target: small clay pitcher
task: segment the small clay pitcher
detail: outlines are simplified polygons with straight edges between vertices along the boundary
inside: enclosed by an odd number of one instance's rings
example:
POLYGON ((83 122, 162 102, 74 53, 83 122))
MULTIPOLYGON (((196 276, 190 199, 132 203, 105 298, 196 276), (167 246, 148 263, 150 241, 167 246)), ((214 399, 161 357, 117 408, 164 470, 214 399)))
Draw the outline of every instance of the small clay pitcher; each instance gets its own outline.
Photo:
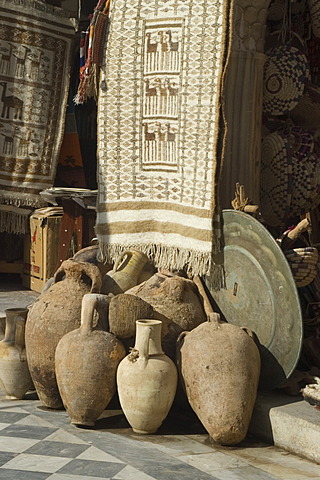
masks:
POLYGON ((144 267, 148 261, 148 257, 143 253, 133 249, 124 251, 117 259, 112 270, 106 273, 103 279, 102 293, 108 294, 111 293, 115 295, 122 293, 138 284, 139 277, 144 267))
POLYGON ((107 310, 109 300, 107 296, 99 294, 85 294, 82 301, 81 320, 81 327, 68 333, 58 343, 55 354, 55 368, 58 387, 64 405, 71 419, 71 423, 80 426, 93 426, 98 418, 109 403, 116 391, 116 371, 119 363, 126 355, 125 348, 113 334, 103 331, 93 329, 94 312, 98 305, 101 310, 104 306, 107 310))
POLYGON ((53 283, 34 303, 29 313, 26 329, 26 348, 29 367, 35 388, 40 400, 45 407, 56 409, 63 407, 56 380, 55 371, 55 352, 57 344, 64 335, 80 326, 82 297, 86 294, 100 291, 102 281, 100 272, 97 266, 84 262, 80 262, 70 259, 63 262, 55 274, 53 283))
POLYGON ((119 365, 117 373, 117 380, 119 399, 124 414, 135 433, 148 434, 156 432, 169 412, 175 396, 177 385, 177 369, 172 360, 163 353, 161 345, 161 320, 141 319, 136 322, 136 338, 135 345, 130 354, 125 357, 119 365))
POLYGON ((28 366, 25 347, 25 325, 28 312, 28 308, 10 308, 5 310, 6 316, 6 322, 5 335, 3 339, 0 343, 0 384, 8 399, 22 399, 26 393, 33 385, 28 366))
POLYGON ((220 444, 227 445, 237 444, 245 438, 251 418, 258 388, 260 369, 260 354, 249 330, 231 324, 220 322, 218 313, 210 313, 207 321, 198 326, 190 332, 182 332, 177 341, 178 349, 177 362, 180 375, 190 404, 204 427, 215 442, 220 444))

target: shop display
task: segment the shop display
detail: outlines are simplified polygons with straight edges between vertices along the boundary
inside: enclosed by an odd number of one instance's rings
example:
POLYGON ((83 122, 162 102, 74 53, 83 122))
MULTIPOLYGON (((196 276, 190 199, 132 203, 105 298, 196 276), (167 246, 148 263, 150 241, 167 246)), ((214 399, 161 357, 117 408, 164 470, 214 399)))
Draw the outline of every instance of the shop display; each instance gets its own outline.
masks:
POLYGON ((122 293, 137 285, 138 281, 143 269, 148 261, 148 256, 137 250, 133 249, 131 250, 127 250, 117 257, 112 270, 107 272, 103 279, 102 292, 107 294, 111 293, 115 295, 122 293))
POLYGON ((156 267, 174 270, 184 268, 195 274, 205 274, 210 266, 212 252, 218 248, 218 219, 215 215, 217 203, 217 176, 219 171, 218 138, 223 119, 220 113, 220 84, 222 76, 228 26, 228 3, 221 0, 213 2, 206 0, 195 7, 191 1, 177 0, 175 5, 163 0, 143 1, 137 5, 127 0, 115 0, 110 6, 110 27, 105 52, 105 63, 101 69, 98 103, 98 146, 100 194, 98 198, 96 233, 105 262, 113 262, 122 250, 135 248, 147 254, 156 267))
POLYGON ((60 268, 55 272, 53 284, 35 301, 29 313, 26 328, 26 344, 27 356, 30 372, 39 398, 44 406, 57 409, 63 407, 56 381, 54 362, 55 350, 58 343, 63 336, 73 330, 80 327, 81 309, 82 298, 85 294, 99 292, 101 288, 101 275, 99 269, 94 264, 82 263, 70 259, 63 262, 60 268))
POLYGON ((220 322, 218 314, 214 313, 209 315, 208 321, 198 326, 190 332, 183 332, 180 336, 178 342, 178 365, 188 399, 193 409, 213 440, 220 444, 229 445, 236 444, 243 440, 247 433, 255 402, 259 382, 260 368, 260 356, 259 351, 252 337, 252 332, 231 324, 220 322))
POLYGON ((59 341, 55 353, 55 370, 58 388, 64 405, 73 424, 81 426, 93 426, 116 392, 116 371, 119 363, 126 355, 125 348, 117 338, 110 333, 100 330, 94 330, 94 311, 99 303, 101 308, 107 309, 108 297, 100 294, 88 293, 82 298, 81 324, 79 328, 68 333, 59 341))
POLYGON ((169 412, 175 396, 178 378, 176 367, 172 360, 163 353, 161 346, 161 321, 157 320, 142 319, 136 322, 136 339, 134 347, 129 355, 124 358, 119 365, 117 372, 117 382, 120 404, 126 417, 134 432, 144 434, 150 434, 156 432, 169 412))
POLYGON ((10 308, 5 311, 6 315, 5 336, 0 342, 0 387, 6 394, 7 398, 22 399, 26 393, 33 385, 28 366, 25 345, 25 325, 28 313, 28 309, 24 308, 10 308))
MULTIPOLYGON (((259 387, 264 390, 271 390, 278 387, 292 374, 299 360, 302 344, 303 326, 299 296, 289 264, 282 250, 269 232, 259 221, 247 214, 240 211, 230 210, 223 210, 223 228, 224 248, 220 255, 215 256, 215 261, 223 264, 225 275, 225 286, 218 290, 211 289, 210 292, 221 317, 231 324, 248 328, 253 331, 257 339, 261 358, 261 371, 259 387)), ((206 283, 210 285, 210 279, 205 278, 206 283)))
POLYGON ((41 1, 18 0, 1 0, 0 5, 1 19, 0 46, 1 50, 0 75, 0 96, 2 104, 0 112, 0 203, 8 208, 7 213, 4 208, 0 210, 0 216, 10 214, 6 225, 0 222, 5 231, 15 233, 24 233, 28 231, 27 226, 29 212, 19 211, 19 207, 28 207, 37 208, 45 205, 39 194, 42 189, 53 186, 64 127, 64 122, 69 82, 71 53, 75 32, 76 21, 65 11, 46 4, 41 1), (10 210, 10 206, 17 207, 15 211, 10 210), (21 225, 21 230, 17 232, 17 225, 21 225))

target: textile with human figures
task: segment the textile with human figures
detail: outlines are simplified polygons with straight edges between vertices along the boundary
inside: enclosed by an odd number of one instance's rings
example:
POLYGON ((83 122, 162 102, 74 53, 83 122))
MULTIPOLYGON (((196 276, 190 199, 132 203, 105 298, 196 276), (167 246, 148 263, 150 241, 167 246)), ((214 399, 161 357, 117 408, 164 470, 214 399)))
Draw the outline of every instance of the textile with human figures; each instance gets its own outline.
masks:
POLYGON ((35 0, 0 0, 0 14, 1 18, 0 33, 0 202, 2 206, 0 213, 0 228, 4 230, 19 232, 19 228, 13 226, 15 220, 13 213, 12 222, 8 221, 13 208, 6 210, 3 205, 14 207, 39 207, 42 203, 39 192, 53 185, 58 157, 64 128, 64 120, 68 90, 70 55, 75 29, 75 23, 63 10, 35 0), (6 226, 1 219, 1 213, 5 214, 6 226))
POLYGON ((197 1, 191 0, 113 0, 110 11, 110 27, 106 46, 105 65, 100 78, 98 125, 99 188, 96 231, 103 259, 112 262, 123 249, 134 247, 148 254, 157 267, 176 269, 185 268, 193 274, 209 272, 212 252, 218 248, 218 237, 214 228, 216 217, 216 188, 218 157, 217 149, 220 118, 219 111, 219 96, 226 40, 227 2, 206 0, 197 1))

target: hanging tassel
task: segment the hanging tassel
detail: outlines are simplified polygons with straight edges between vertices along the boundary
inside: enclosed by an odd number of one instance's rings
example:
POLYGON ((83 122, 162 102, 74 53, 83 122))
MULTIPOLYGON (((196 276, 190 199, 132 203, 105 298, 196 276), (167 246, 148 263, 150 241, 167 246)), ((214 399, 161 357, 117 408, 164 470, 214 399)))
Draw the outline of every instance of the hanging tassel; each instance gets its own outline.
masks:
POLYGON ((89 98, 93 98, 97 101, 98 93, 98 80, 99 70, 102 60, 107 28, 107 23, 109 12, 110 1, 100 0, 95 8, 88 30, 81 36, 80 43, 80 79, 78 89, 73 101, 78 105, 82 104, 89 98), (105 2, 104 8, 102 7, 105 2))

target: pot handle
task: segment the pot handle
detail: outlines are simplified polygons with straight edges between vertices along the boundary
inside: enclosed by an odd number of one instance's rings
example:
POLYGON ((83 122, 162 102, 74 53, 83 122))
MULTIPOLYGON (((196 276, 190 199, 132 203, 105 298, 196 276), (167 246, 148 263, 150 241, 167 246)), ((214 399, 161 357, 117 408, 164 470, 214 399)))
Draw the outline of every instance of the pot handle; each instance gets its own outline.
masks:
POLYGON ((105 304, 106 296, 101 294, 95 293, 89 293, 84 295, 82 299, 81 314, 80 335, 86 335, 93 330, 93 321, 94 311, 99 309, 102 305, 100 304, 105 304))
POLYGON ((222 323, 220 319, 220 314, 215 312, 210 312, 207 317, 207 321, 212 324, 212 326, 216 329, 220 328, 220 324, 222 323))
POLYGON ((65 275, 68 278, 72 277, 80 279, 83 274, 90 278, 91 282, 91 286, 90 293, 95 293, 100 292, 102 284, 101 274, 99 269, 96 265, 86 262, 78 262, 75 260, 70 258, 70 259, 64 261, 55 273, 53 283, 57 283, 63 279, 65 275))
POLYGON ((114 264, 112 271, 115 272, 117 271, 123 261, 126 256, 132 256, 132 252, 129 250, 125 250, 127 251, 122 252, 117 258, 114 264))

